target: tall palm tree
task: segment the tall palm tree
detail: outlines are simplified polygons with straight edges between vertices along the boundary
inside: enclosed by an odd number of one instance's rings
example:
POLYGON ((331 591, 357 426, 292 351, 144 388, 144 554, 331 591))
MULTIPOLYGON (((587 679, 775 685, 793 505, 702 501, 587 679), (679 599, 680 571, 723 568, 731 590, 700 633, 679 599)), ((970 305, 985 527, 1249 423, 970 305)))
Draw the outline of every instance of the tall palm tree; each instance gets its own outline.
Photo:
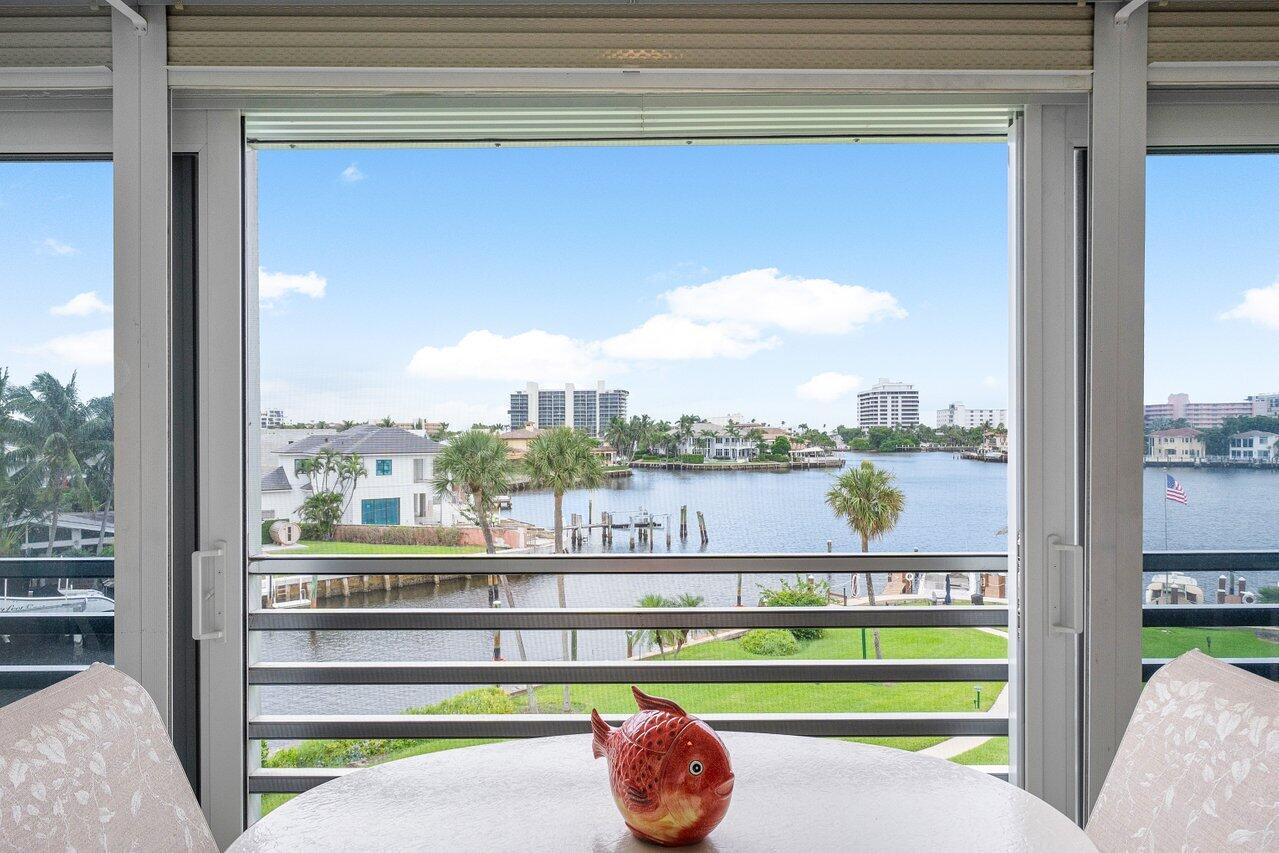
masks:
MULTIPOLYGON (((862 554, 869 552, 869 542, 880 539, 895 527, 906 504, 904 493, 893 485, 895 477, 888 471, 877 467, 868 461, 863 461, 861 465, 842 474, 827 493, 826 501, 838 517, 844 519, 860 538, 862 554)), ((874 587, 870 573, 865 573, 869 606, 875 606, 874 587)), ((875 656, 882 660, 882 648, 878 629, 873 629, 875 656)))
POLYGON ((37 491, 38 501, 48 509, 49 531, 46 556, 52 556, 60 514, 65 501, 73 494, 79 494, 83 481, 85 460, 92 457, 94 448, 93 431, 89 424, 89 409, 80 399, 75 373, 65 385, 47 372, 36 375, 29 386, 15 389, 12 404, 21 417, 13 422, 18 461, 15 480, 37 491))
POLYGON ((13 485, 10 479, 10 470, 17 464, 11 460, 11 446, 14 441, 14 410, 8 370, 0 367, 0 530, 4 529, 3 522, 7 520, 14 507, 13 498, 13 485))
POLYGON ((627 422, 619 417, 614 417, 605 428, 604 439, 615 448, 619 454, 630 457, 629 446, 629 428, 627 422))
MULTIPOLYGON (((540 434, 530 441, 523 462, 534 487, 552 490, 554 497, 554 551, 560 553, 566 551, 563 540, 563 496, 569 489, 598 487, 604 480, 604 467, 599 455, 594 452, 596 445, 592 438, 570 427, 557 427, 540 434)), ((566 608, 565 580, 562 574, 557 576, 557 592, 559 607, 566 608)), ((569 636, 567 632, 561 631, 564 660, 570 659, 569 636)), ((563 704, 565 713, 571 711, 570 686, 566 684, 564 688, 563 704)))
POLYGON ((114 417, 113 395, 91 399, 88 405, 92 447, 91 455, 85 477, 85 483, 90 510, 100 514, 95 554, 102 556, 108 516, 113 507, 114 489, 114 417))
POLYGON ((396 425, 394 419, 389 415, 384 417, 377 422, 377 426, 382 427, 393 427, 396 425))
POLYGON ((447 496, 456 488, 462 491, 472 506, 484 539, 487 554, 496 553, 490 518, 496 506, 496 497, 509 491, 511 470, 507 445, 496 436, 486 431, 473 429, 459 435, 443 447, 434 464, 433 489, 438 496, 447 496))

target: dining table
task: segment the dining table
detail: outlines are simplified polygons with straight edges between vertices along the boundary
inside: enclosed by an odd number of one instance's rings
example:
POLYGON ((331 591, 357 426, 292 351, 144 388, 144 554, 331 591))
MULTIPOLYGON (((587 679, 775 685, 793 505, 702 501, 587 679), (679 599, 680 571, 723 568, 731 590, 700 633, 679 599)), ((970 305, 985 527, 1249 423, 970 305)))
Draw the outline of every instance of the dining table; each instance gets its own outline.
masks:
MULTIPOLYGON (((589 734, 518 740, 435 752, 358 769, 303 792, 256 821, 231 847, 228 853, 266 853, 310 851, 449 851, 653 851, 660 849, 629 834, 611 794, 606 759, 593 759, 589 734)), ((1020 788, 987 772, 929 756, 845 740, 740 732, 720 733, 731 757, 736 780, 726 816, 704 841, 683 849, 691 851, 1081 851, 1096 851, 1086 834, 1062 813, 1020 788)))

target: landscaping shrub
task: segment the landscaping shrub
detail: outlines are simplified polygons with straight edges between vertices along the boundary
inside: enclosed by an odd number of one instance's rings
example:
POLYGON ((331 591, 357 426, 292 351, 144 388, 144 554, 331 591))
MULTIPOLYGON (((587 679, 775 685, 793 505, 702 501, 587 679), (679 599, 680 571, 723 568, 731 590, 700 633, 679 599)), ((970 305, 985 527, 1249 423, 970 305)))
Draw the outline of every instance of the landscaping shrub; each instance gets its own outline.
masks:
POLYGON ((705 459, 703 454, 682 454, 678 456, 679 462, 691 464, 700 464, 704 463, 705 459))
POLYGON ((792 631, 784 629, 753 629, 745 634, 740 641, 742 649, 751 654, 772 657, 790 656, 798 652, 798 643, 792 631))
POLYGON ((499 688, 491 686, 468 691, 427 706, 406 709, 408 714, 508 714, 515 713, 517 709, 516 703, 512 697, 499 688))
MULTIPOLYGON (((783 579, 777 588, 760 587, 760 605, 772 607, 808 607, 829 605, 829 585, 824 581, 816 581, 811 585, 797 575, 793 586, 783 579)), ((804 641, 816 639, 824 636, 824 629, 813 627, 788 629, 796 640, 804 641)))
POLYGON ((1265 586, 1258 589, 1258 598, 1261 603, 1279 604, 1279 586, 1265 586))
POLYGON ((370 544, 436 546, 457 546, 461 538, 461 530, 455 527, 437 526, 411 526, 339 525, 334 530, 334 539, 338 541, 370 544))

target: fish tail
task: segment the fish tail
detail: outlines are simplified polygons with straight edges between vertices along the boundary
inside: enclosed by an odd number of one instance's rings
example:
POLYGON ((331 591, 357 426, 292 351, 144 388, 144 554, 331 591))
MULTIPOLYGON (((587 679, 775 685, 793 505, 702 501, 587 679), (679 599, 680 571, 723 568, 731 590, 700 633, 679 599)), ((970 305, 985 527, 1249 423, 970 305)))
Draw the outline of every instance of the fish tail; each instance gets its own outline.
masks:
POLYGON ((608 739, 613 730, 600 716, 597 710, 592 709, 591 715, 592 739, 592 751, 595 758, 605 757, 608 739))

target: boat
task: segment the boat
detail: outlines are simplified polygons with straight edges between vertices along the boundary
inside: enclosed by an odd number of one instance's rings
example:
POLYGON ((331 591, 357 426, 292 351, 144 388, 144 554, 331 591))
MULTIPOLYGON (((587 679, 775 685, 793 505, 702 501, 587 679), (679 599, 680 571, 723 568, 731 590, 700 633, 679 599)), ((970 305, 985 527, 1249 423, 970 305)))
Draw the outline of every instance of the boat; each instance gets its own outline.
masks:
POLYGON ((1145 603, 1150 604, 1204 604, 1205 599, 1203 590, 1191 576, 1175 572, 1155 574, 1152 581, 1146 588, 1145 603))
POLYGON ((97 590, 54 587, 41 587, 30 591, 25 595, 9 594, 6 583, 5 594, 0 595, 0 613, 10 614, 19 613, 37 613, 49 615, 88 613, 114 613, 114 599, 97 590))

